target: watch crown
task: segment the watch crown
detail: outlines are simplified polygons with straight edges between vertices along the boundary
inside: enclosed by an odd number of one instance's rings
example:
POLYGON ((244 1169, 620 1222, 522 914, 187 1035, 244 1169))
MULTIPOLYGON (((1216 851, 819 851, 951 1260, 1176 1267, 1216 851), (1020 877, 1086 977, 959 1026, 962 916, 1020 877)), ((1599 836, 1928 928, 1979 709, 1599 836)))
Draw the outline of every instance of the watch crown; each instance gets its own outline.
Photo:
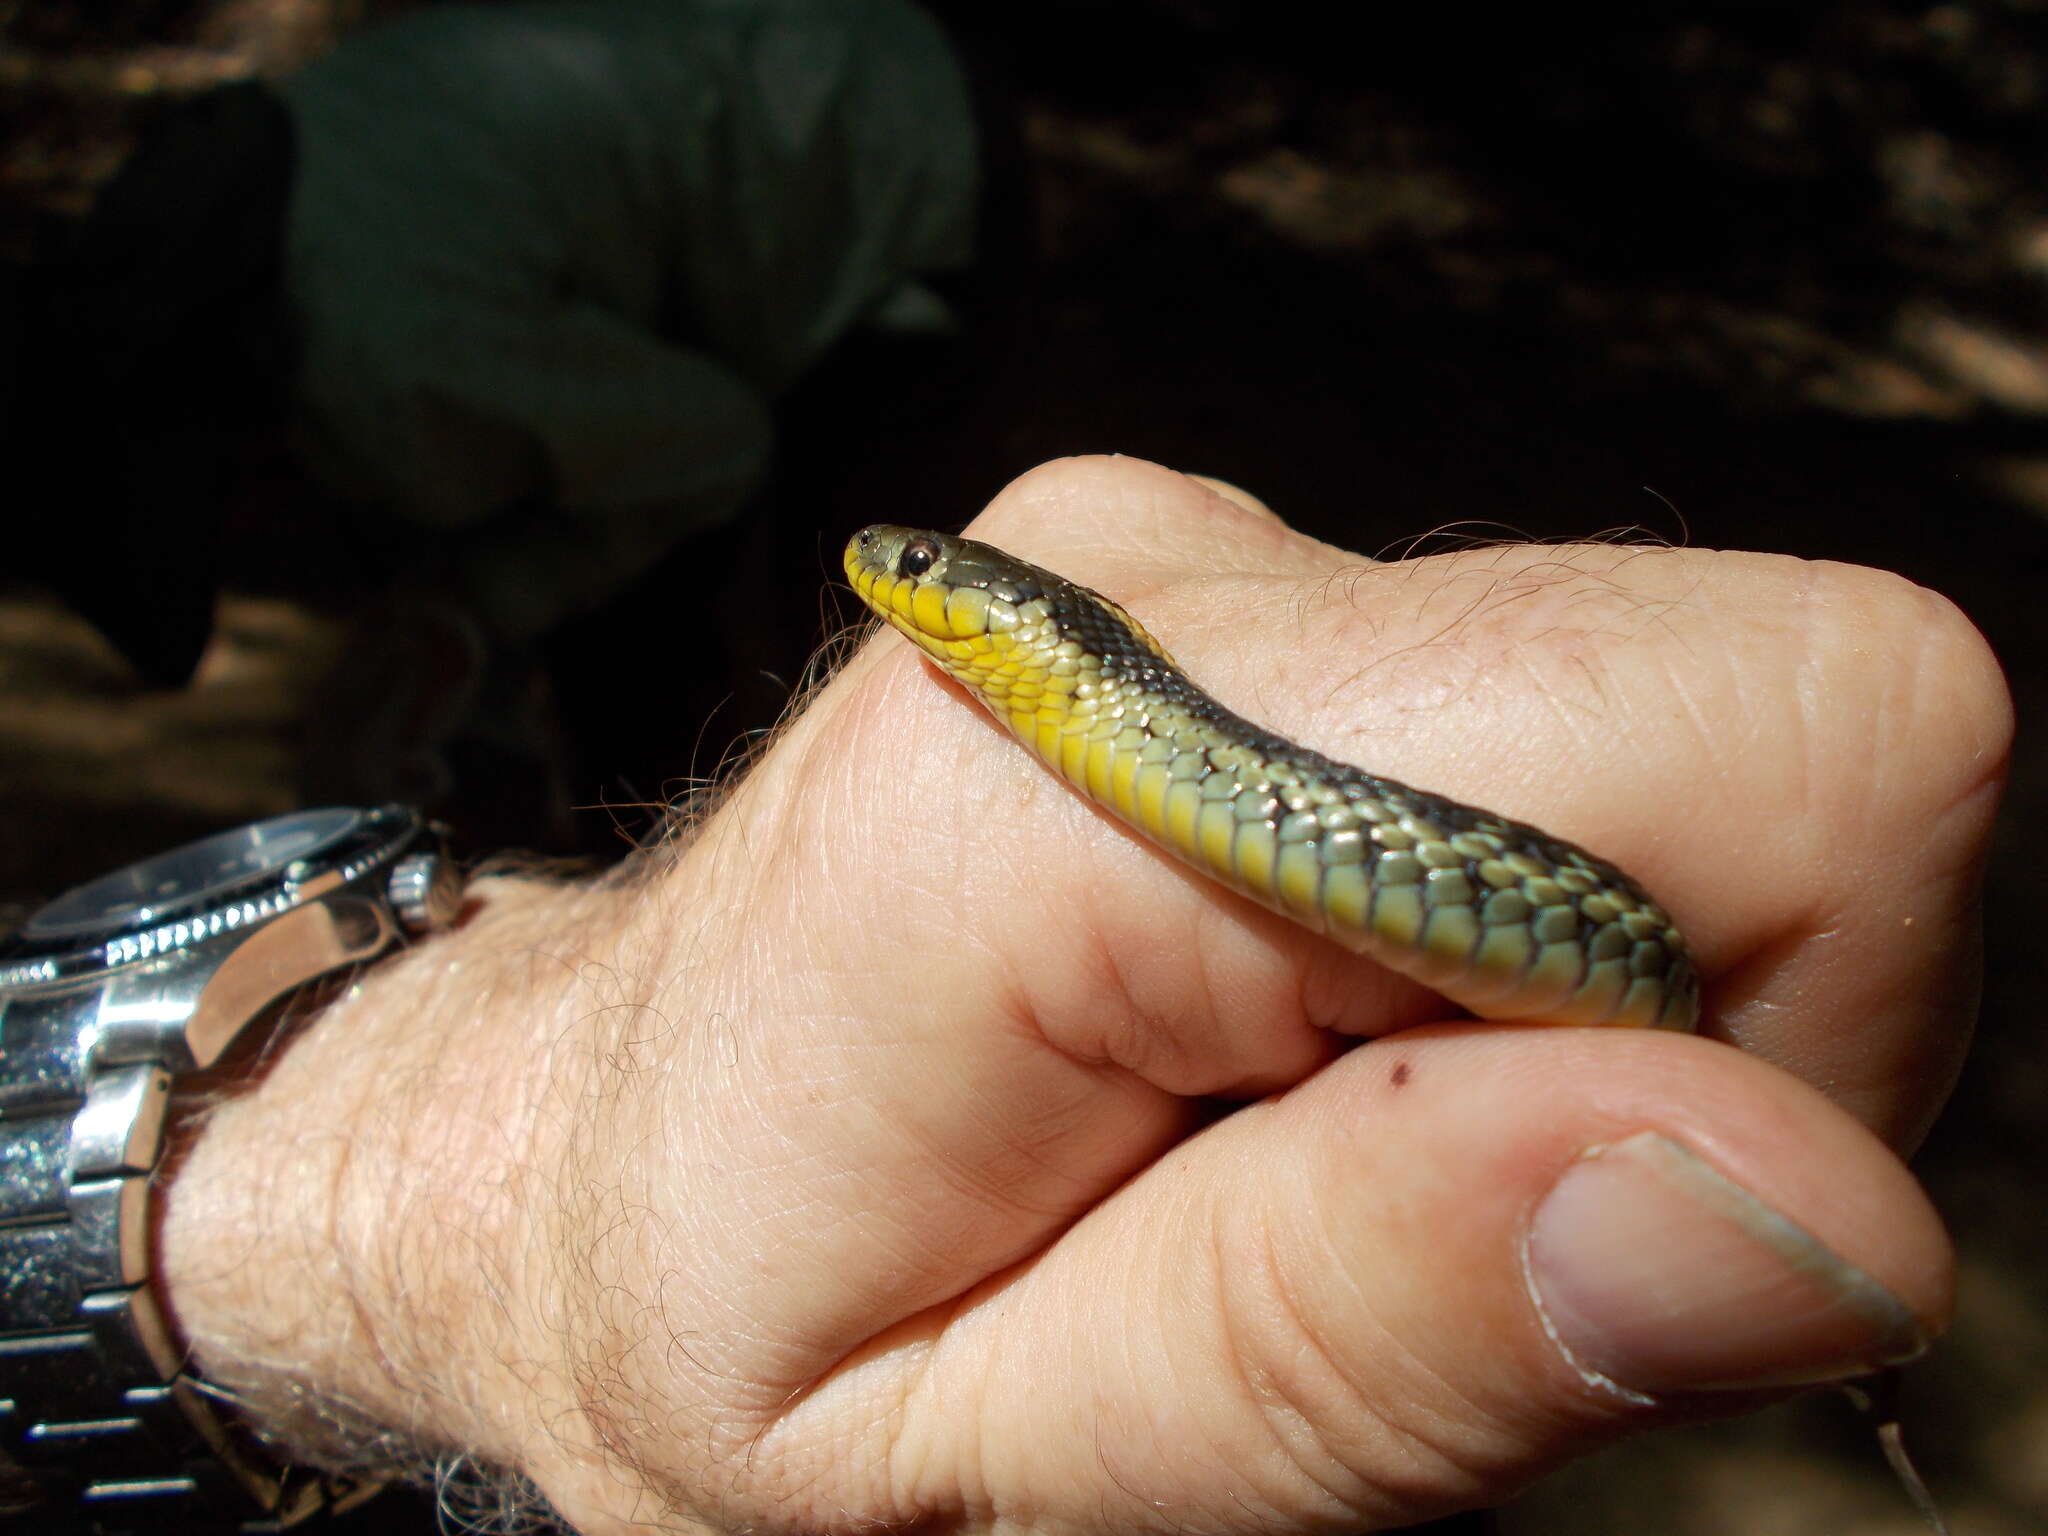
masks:
POLYGON ((393 868, 386 888, 395 914, 407 932, 417 935, 448 925, 459 911, 461 892, 460 881, 452 862, 438 852, 419 852, 404 857, 393 868))

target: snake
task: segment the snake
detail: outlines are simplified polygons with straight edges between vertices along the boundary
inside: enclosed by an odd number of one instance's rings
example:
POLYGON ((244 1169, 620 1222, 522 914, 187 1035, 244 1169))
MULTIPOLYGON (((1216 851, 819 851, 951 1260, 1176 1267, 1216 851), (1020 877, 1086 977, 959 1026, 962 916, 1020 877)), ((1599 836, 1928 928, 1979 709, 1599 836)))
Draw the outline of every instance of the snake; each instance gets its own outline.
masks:
POLYGON ((1421 984, 1479 1019, 1692 1030, 1700 1017, 1697 968, 1673 920, 1636 880, 1581 847, 1520 821, 1357 768, 1299 745, 1234 713, 1197 685, 1133 616, 1107 597, 985 543, 928 530, 876 523, 853 534, 844 551, 845 574, 859 598, 969 692, 1069 785, 1161 849, 1240 894, 1421 984))

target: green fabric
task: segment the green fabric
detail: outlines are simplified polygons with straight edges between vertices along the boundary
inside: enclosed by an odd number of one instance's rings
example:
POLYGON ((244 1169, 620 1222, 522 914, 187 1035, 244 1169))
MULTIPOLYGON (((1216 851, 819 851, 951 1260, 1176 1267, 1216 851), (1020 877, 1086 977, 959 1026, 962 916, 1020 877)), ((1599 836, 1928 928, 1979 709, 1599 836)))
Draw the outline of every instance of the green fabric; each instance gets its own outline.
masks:
POLYGON ((285 85, 302 154, 290 221, 288 281, 304 352, 298 397, 311 460, 336 493, 403 528, 431 529, 456 542, 494 627, 529 634, 601 598, 687 532, 729 517, 760 477, 770 448, 769 403, 847 331, 882 310, 915 276, 963 264, 970 252, 975 149, 964 81, 941 35, 923 14, 899 0, 559 0, 555 4, 432 8, 352 37, 285 85))

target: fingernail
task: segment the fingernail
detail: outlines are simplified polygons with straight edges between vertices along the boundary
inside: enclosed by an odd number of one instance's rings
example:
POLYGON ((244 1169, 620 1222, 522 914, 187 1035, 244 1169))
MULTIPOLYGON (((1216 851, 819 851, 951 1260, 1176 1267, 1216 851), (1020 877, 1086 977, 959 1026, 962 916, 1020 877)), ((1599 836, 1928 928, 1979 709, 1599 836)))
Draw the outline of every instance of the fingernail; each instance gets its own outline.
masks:
POLYGON ((1186 477, 1203 486, 1215 494, 1248 510, 1270 518, 1275 516, 1270 507, 1261 499, 1233 483, 1205 474, 1187 472, 1186 477))
POLYGON ((1846 1379, 1902 1362, 1924 1352, 1930 1337, 1914 1314, 1890 1291, 1676 1141, 1648 1131, 1588 1152, 1565 1172, 1539 1207, 1527 1237, 1525 1268, 1550 1335, 1583 1373, 1637 1392, 1710 1389, 1761 1389, 1846 1379))

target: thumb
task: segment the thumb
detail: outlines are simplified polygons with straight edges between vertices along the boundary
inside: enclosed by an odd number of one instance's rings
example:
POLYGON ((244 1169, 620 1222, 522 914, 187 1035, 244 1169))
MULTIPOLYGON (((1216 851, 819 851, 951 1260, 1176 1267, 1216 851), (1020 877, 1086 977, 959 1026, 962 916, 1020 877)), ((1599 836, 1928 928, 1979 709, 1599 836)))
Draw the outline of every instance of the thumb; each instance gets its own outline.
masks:
POLYGON ((1860 1375, 1918 1353, 1948 1318, 1953 1258, 1939 1221, 1902 1165, 1868 1132, 1810 1088, 1722 1045, 1678 1036, 1451 1028, 1398 1036, 1353 1052, 1290 1093, 1243 1110, 1182 1145, 1079 1224, 1031 1266, 982 1289, 939 1332, 919 1368, 896 1445, 927 1471, 952 1466, 970 1502, 1051 1525, 1195 1530, 1259 1526, 1380 1528, 1496 1501, 1558 1461, 1640 1428, 1755 1407, 1756 1393, 1860 1375), (1064 1490, 1070 1509, 1046 1509, 1047 1490, 1064 1490))

